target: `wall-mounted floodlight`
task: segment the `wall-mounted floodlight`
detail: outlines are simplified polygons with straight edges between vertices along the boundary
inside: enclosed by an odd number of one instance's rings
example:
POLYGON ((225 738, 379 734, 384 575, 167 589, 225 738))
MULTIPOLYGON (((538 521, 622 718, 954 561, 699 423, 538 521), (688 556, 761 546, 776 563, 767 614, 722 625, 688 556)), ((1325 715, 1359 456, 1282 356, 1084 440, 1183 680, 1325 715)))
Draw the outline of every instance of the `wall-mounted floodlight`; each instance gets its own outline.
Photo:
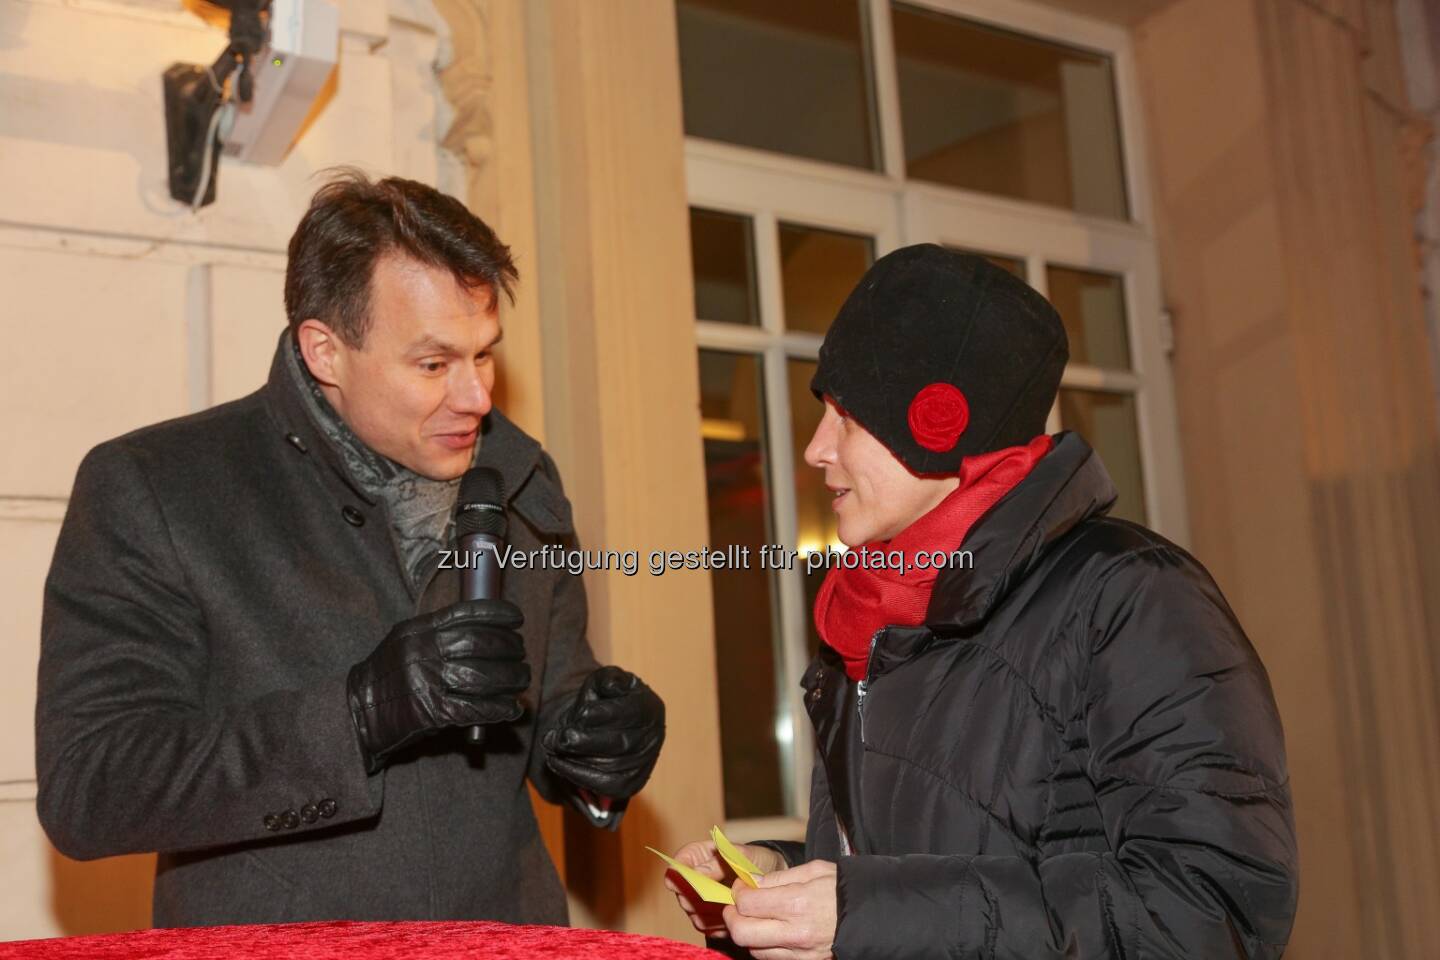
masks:
POLYGON ((210 0, 230 12, 229 44, 212 66, 176 62, 163 74, 171 196, 197 209, 215 200, 219 152, 253 163, 279 164, 295 141, 333 72, 338 56, 338 9, 326 0, 210 0))

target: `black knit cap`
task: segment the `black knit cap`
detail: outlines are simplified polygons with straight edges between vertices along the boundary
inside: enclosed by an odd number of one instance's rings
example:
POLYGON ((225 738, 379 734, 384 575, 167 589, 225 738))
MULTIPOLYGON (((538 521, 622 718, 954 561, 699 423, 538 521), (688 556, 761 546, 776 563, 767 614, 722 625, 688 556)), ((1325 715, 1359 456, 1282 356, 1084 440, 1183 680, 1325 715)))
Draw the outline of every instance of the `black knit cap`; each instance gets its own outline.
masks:
POLYGON ((1062 322, 1051 304, 1027 284, 984 258, 922 243, 893 251, 874 263, 847 298, 824 338, 811 388, 818 398, 827 396, 877 438, 915 474, 956 473, 964 457, 1025 443, 1042 433, 1068 357, 1068 342, 1062 322))

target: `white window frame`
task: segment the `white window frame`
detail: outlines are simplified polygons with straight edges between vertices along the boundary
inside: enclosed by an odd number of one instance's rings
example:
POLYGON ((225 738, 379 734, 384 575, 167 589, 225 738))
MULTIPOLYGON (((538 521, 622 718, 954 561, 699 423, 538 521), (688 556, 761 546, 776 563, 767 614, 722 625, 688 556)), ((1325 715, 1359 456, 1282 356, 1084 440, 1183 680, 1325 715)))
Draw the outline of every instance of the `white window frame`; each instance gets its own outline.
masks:
MULTIPOLYGON (((1020 0, 902 0, 908 4, 1107 55, 1113 63, 1129 222, 1106 219, 1009 198, 906 179, 889 0, 866 0, 883 170, 869 171, 695 138, 685 141, 689 205, 746 216, 752 221, 760 326, 744 326, 696 318, 699 348, 757 355, 762 365, 771 518, 777 535, 792 547, 797 525, 787 359, 816 359, 821 336, 784 330, 777 225, 787 222, 874 237, 876 257, 905 244, 930 241, 1023 260, 1030 284, 1046 295, 1046 264, 1113 274, 1122 277, 1132 366, 1124 372, 1071 363, 1062 380, 1063 387, 1123 393, 1134 397, 1148 525, 1183 546, 1189 540, 1178 431, 1144 148, 1145 141, 1131 43, 1125 29, 1020 0)), ((809 660, 803 570, 779 571, 775 579, 780 629, 776 715, 785 802, 798 816, 730 821, 725 828, 740 838, 802 838, 808 810, 813 734, 796 686, 809 660)), ((1050 430, 1059 429, 1058 406, 1051 414, 1050 430)))
MULTIPOLYGON (((743 165, 747 157, 726 157, 732 148, 694 141, 687 143, 687 181, 690 206, 745 216, 751 220, 760 326, 750 326, 697 319, 697 339, 701 349, 742 353, 760 358, 766 423, 769 502, 776 536, 793 548, 797 517, 788 373, 789 359, 816 360, 822 338, 819 334, 785 331, 777 228, 788 222, 873 237, 877 257, 899 245, 899 222, 890 185, 850 181, 848 177, 817 179, 814 172, 777 169, 771 164, 749 165, 737 176, 737 162, 743 165)), ((776 734, 780 749, 782 790, 788 809, 807 811, 814 736, 798 692, 798 681, 809 661, 804 570, 797 568, 774 572, 779 627, 777 671, 776 734)), ((727 822, 747 835, 790 838, 803 833, 804 816, 727 822)))

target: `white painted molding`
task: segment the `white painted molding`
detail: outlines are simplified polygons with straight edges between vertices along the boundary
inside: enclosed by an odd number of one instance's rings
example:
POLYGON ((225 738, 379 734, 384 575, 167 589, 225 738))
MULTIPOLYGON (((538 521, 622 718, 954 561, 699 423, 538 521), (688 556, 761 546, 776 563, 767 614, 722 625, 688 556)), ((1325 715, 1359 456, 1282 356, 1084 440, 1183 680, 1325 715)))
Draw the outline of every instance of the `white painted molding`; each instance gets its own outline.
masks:
POLYGON ((0 781, 0 803, 11 802, 34 802, 37 797, 37 783, 33 780, 20 780, 16 781, 0 781))
POLYGON ((169 241, 77 229, 73 230, 0 221, 0 247, 27 249, 135 260, 145 259, 188 265, 220 264, 280 270, 285 270, 286 255, 283 250, 189 240, 169 241))
POLYGON ((20 521, 59 522, 63 520, 68 502, 68 498, 28 497, 16 497, 0 496, 0 521, 20 521))

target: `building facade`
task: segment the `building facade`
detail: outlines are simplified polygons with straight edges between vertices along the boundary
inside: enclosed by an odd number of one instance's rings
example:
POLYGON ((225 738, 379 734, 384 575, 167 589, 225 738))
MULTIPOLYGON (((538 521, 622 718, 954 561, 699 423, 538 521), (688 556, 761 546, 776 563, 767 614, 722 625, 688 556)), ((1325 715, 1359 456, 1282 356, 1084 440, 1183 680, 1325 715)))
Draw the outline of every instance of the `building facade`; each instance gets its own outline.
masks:
POLYGON ((35 820, 31 719, 42 582, 77 461, 90 445, 134 427, 241 396, 260 384, 280 325, 285 243, 324 167, 341 163, 423 179, 463 198, 516 249, 522 287, 505 320, 501 405, 560 462, 586 548, 640 551, 640 573, 586 572, 596 653, 641 672, 672 705, 666 755, 618 836, 591 832, 550 810, 543 823, 571 890, 576 922, 691 937, 645 845, 672 849, 723 821, 737 839, 799 834, 812 747, 795 687, 815 641, 807 613, 819 575, 804 567, 834 542, 824 491, 799 458, 820 411, 806 386, 829 315, 869 262, 896 246, 927 240, 987 255, 1050 296, 1066 319, 1073 351, 1051 427, 1081 430, 1102 453, 1122 493, 1117 510, 1184 544, 1212 570, 1268 666, 1286 728, 1301 845, 1301 902, 1290 956, 1425 957, 1440 954, 1440 700, 1440 437, 1424 277, 1435 252, 1415 218, 1425 207, 1437 27, 1414 0, 1050 0, 343 0, 337 92, 279 168, 221 164, 218 202, 196 213, 168 199, 159 75, 173 61, 210 62, 224 31, 181 0, 0 0, 0 265, 8 343, 0 514, 11 631, 0 754, 0 841, 13 895, 0 910, 0 938, 131 928, 148 922, 149 856, 77 865, 50 849, 35 820), (648 572, 648 554, 734 544, 757 550, 748 569, 648 572), (797 554, 790 569, 760 569, 757 548, 774 543, 797 554))

